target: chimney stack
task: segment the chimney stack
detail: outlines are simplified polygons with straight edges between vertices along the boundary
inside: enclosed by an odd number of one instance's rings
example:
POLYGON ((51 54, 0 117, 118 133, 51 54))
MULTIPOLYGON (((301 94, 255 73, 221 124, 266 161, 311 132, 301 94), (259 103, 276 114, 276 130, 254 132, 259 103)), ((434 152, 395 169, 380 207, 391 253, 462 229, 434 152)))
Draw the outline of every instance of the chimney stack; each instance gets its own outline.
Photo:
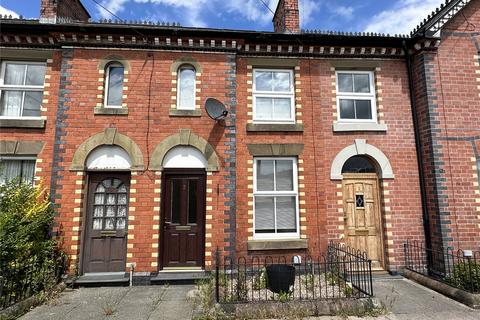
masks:
POLYGON ((86 22, 89 20, 90 16, 88 12, 82 4, 80 0, 41 0, 40 13, 40 23, 54 23, 77 22, 86 22))
POLYGON ((279 0, 273 19, 274 31, 280 33, 300 33, 300 26, 299 9, 298 0, 279 0))

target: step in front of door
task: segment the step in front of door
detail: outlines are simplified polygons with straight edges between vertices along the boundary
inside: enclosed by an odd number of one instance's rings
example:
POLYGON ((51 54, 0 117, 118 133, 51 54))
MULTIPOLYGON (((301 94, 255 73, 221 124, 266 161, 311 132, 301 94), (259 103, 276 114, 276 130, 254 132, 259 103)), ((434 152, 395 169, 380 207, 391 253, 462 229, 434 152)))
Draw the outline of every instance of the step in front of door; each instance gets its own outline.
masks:
POLYGON ((129 273, 107 273, 87 274, 80 276, 78 279, 66 281, 71 283, 77 286, 81 286, 85 287, 90 286, 125 286, 129 284, 129 273))
POLYGON ((151 277, 150 281, 153 284, 171 283, 172 284, 192 284, 199 280, 205 279, 209 279, 209 273, 202 270, 181 270, 183 271, 175 270, 166 270, 164 271, 160 271, 155 277, 151 277))

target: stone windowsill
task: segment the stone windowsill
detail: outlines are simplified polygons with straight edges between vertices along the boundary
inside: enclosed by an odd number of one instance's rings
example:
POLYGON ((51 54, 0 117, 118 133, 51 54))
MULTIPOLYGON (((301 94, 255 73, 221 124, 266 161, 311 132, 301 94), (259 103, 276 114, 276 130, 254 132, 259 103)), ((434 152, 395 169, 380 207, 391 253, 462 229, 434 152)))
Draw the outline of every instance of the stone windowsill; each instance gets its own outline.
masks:
POLYGON ((128 115, 128 107, 115 108, 111 107, 95 107, 94 112, 95 115, 128 115))
POLYGON ((274 250, 281 250, 304 249, 308 249, 308 243, 306 239, 280 239, 278 240, 250 240, 247 242, 248 250, 251 251, 274 250))
POLYGON ((370 131, 385 132, 389 129, 388 128, 386 124, 372 123, 334 123, 333 126, 333 132, 343 132, 364 131, 370 131))
POLYGON ((249 132, 273 132, 277 131, 288 132, 303 132, 304 130, 304 125, 302 124, 279 124, 257 123, 248 123, 246 128, 248 133, 249 132))
POLYGON ((171 109, 169 113, 170 116, 175 117, 201 117, 201 110, 199 109, 191 110, 187 110, 171 109))
POLYGON ((45 128, 46 119, 40 119, 42 118, 34 119, 23 119, 19 118, 15 119, 1 119, 0 117, 0 127, 9 128, 45 128))

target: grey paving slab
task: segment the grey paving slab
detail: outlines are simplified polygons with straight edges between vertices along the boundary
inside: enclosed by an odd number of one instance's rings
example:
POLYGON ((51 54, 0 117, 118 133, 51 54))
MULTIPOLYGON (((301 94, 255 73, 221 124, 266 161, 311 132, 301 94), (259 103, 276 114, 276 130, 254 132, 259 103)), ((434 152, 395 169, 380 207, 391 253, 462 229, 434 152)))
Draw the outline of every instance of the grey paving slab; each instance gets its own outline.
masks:
POLYGON ((475 310, 442 295, 434 291, 406 279, 384 279, 374 281, 374 291, 377 298, 385 303, 391 309, 392 314, 386 316, 387 319, 396 320, 457 320, 480 320, 480 310, 475 310))
MULTIPOLYGON (((167 286, 125 287, 82 288, 73 290, 67 289, 56 299, 34 309, 20 319, 25 320, 85 320, 89 319, 112 320, 174 320, 191 319, 193 312, 192 305, 186 298, 187 292, 193 289, 193 285, 167 286)), ((404 278, 385 278, 374 280, 374 290, 378 299, 390 308, 393 313, 374 319, 379 320, 480 320, 480 310, 475 310, 404 278)), ((334 320, 343 320, 339 317, 321 317, 308 319, 334 320)), ((350 317, 349 320, 356 320, 360 318, 350 317)), ((365 320, 374 318, 361 318, 365 320)))
POLYGON ((184 286, 171 286, 123 287, 81 288, 73 290, 67 289, 57 298, 45 304, 34 309, 19 319, 26 320, 84 320, 95 319, 136 320, 191 319, 192 313, 192 307, 186 300, 186 293, 195 287, 186 285, 184 286))

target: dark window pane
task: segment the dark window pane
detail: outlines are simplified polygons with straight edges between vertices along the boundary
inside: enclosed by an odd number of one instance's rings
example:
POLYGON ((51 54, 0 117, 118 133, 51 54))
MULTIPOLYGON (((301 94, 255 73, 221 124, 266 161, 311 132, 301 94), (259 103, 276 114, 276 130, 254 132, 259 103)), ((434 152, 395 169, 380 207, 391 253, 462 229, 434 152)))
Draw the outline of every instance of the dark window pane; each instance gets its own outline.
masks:
POLYGON ((182 180, 172 180, 171 185, 171 221, 169 222, 176 223, 180 223, 181 198, 181 196, 182 180))
POLYGON ((367 158, 363 156, 353 156, 346 161, 342 169, 342 173, 376 173, 376 170, 374 164, 367 158))
POLYGON ((45 72, 45 66, 43 65, 28 65, 27 68, 26 81, 26 85, 43 86, 44 82, 45 72))
POLYGON ((122 104, 124 68, 119 66, 111 66, 108 70, 109 74, 108 75, 108 84, 107 82, 108 89, 107 106, 121 106, 122 104))
POLYGON ((371 105, 371 101, 369 100, 355 100, 356 112, 356 118, 359 119, 372 119, 371 105))
POLYGON ((352 100, 340 99, 340 118, 343 119, 355 119, 354 101, 352 100))
POLYGON ((355 92, 360 93, 369 93, 370 91, 370 85, 369 78, 369 74, 354 74, 354 84, 355 92))
POLYGON ((257 163, 257 191, 274 191, 274 160, 258 160, 257 163))
POLYGON ((356 197, 356 208, 364 208, 364 195, 362 194, 358 194, 354 197, 356 197))
POLYGON ((23 111, 23 116, 34 116, 39 117, 40 115, 40 106, 42 101, 43 93, 44 92, 32 91, 26 91, 25 93, 23 111))
POLYGON ((352 74, 343 73, 339 73, 338 76, 338 86, 339 92, 353 92, 353 81, 352 74))
POLYGON ((188 199, 188 223, 190 224, 194 224, 198 221, 196 221, 197 215, 197 197, 196 195, 197 191, 197 187, 198 181, 196 180, 189 180, 188 183, 189 198, 188 199))
POLYGON ((293 191, 294 186, 293 185, 293 162, 290 160, 276 160, 276 191, 293 191))
POLYGON ((274 203, 274 197, 270 197, 257 196, 255 199, 255 233, 271 233, 275 232, 274 203))

